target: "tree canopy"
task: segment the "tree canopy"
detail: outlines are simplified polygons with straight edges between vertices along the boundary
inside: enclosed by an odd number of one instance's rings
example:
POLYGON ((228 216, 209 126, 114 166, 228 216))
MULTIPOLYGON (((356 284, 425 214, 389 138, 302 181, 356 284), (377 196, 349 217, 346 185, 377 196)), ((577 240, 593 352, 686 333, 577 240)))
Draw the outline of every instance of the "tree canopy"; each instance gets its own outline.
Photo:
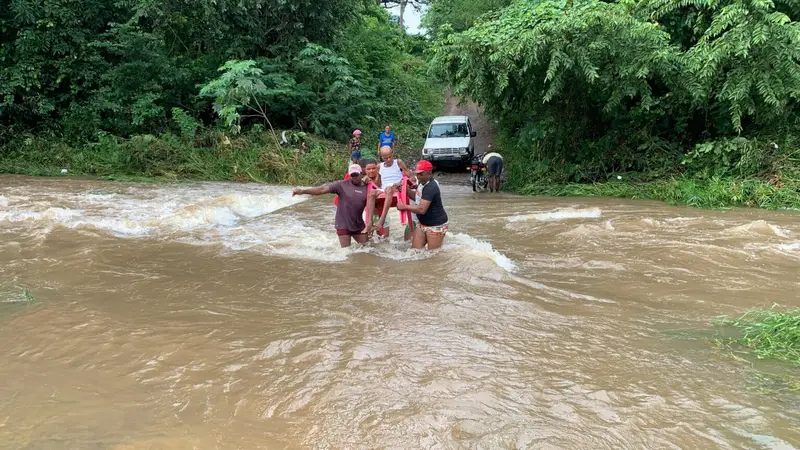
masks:
MULTIPOLYGON (((656 0, 610 2, 582 0, 569 4, 552 0, 533 1, 521 0, 489 15, 460 33, 441 33, 434 47, 433 66, 437 74, 450 83, 456 93, 481 102, 500 122, 502 130, 522 152, 519 156, 531 159, 531 171, 548 172, 555 162, 565 168, 562 180, 600 177, 613 170, 657 170, 688 150, 692 157, 683 162, 698 162, 698 152, 716 154, 720 171, 734 168, 753 150, 748 138, 768 137, 790 140, 800 125, 800 24, 796 23, 799 3, 795 0, 723 0, 719 2, 656 0)), ((759 154, 767 151, 755 145, 759 154)))
MULTIPOLYGON (((254 86, 252 102, 259 102, 264 113, 282 127, 298 127, 331 137, 340 137, 352 127, 367 123, 422 120, 431 114, 429 100, 435 89, 423 76, 424 61, 408 52, 400 30, 378 4, 361 0, 214 0, 125 0, 112 2, 100 0, 11 0, 0 14, 0 138, 25 132, 51 133, 72 141, 91 140, 100 132, 126 136, 142 133, 158 134, 178 129, 177 119, 188 117, 212 126, 220 113, 220 89, 230 89, 231 79, 254 86)), ((245 120, 235 119, 238 125, 250 123, 245 111, 239 111, 245 120)), ((234 101, 228 107, 248 109, 234 101)))

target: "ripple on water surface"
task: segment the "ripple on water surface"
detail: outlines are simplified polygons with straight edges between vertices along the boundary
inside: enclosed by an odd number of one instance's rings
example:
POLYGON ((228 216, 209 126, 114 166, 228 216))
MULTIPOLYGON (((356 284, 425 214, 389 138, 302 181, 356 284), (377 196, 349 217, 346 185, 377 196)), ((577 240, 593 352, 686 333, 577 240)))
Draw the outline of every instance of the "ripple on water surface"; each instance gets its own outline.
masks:
POLYGON ((710 333, 708 319, 779 299, 797 302, 798 224, 791 215, 689 210, 648 203, 595 199, 547 199, 481 195, 442 184, 452 228, 442 251, 435 253, 413 251, 393 230, 393 241, 342 251, 333 235, 331 199, 292 198, 288 188, 233 184, 158 186, 63 181, 0 188, 0 280, 31 287, 37 300, 22 312, 0 317, 0 358, 0 442, 10 447, 129 448, 175 447, 294 448, 787 448, 800 440, 795 397, 767 397, 747 390, 751 370, 695 334, 710 333), (679 331, 695 338, 675 339, 679 331))

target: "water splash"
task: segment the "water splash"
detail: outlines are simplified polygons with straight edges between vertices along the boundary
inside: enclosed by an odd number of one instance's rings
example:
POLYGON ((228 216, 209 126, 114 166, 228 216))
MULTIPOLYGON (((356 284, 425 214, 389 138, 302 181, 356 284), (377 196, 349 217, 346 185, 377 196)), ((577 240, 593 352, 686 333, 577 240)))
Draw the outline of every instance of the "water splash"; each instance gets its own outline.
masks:
POLYGON ((788 231, 769 223, 764 220, 757 220, 746 224, 734 227, 729 229, 729 233, 740 234, 747 234, 770 235, 781 237, 788 237, 789 233, 788 231))
POLYGON ((246 220, 260 217, 308 200, 308 197, 292 197, 289 188, 273 187, 263 187, 258 191, 248 188, 242 188, 237 192, 221 196, 207 186, 201 185, 194 187, 172 187, 168 190, 145 190, 133 188, 123 192, 99 195, 95 192, 85 193, 58 198, 59 203, 69 203, 68 207, 50 207, 52 199, 33 199, 33 203, 10 207, 7 211, 0 212, 0 223, 21 223, 27 226, 46 228, 58 225, 70 228, 93 228, 109 232, 119 237, 160 235, 194 231, 198 229, 219 226, 231 227, 246 220))
POLYGON ((491 260, 498 266, 508 272, 515 272, 517 268, 516 264, 506 256, 494 249, 490 243, 472 237, 466 234, 460 233, 452 233, 447 237, 451 240, 445 242, 443 249, 448 250, 453 250, 470 255, 491 260))
MULTIPOLYGON (((70 194, 66 193, 44 195, 34 193, 30 201, 16 205, 0 213, 0 226, 30 233, 49 233, 56 225, 78 230, 98 230, 122 238, 138 238, 147 237, 196 245, 216 245, 234 251, 249 251, 269 255, 333 262, 345 261, 355 253, 369 253, 381 258, 402 261, 417 261, 431 258, 431 252, 412 250, 397 229, 392 235, 392 241, 363 247, 340 248, 331 223, 333 212, 326 207, 299 211, 285 209, 311 199, 307 196, 292 197, 290 188, 277 186, 231 185, 221 183, 147 188, 136 186, 108 191, 92 190, 70 194), (64 207, 51 207, 54 202, 64 207)), ((491 261, 505 271, 513 271, 517 268, 510 259, 493 249, 490 243, 475 239, 465 234, 453 233, 447 237, 442 253, 446 255, 467 256, 491 261)))
POLYGON ((783 252, 792 253, 800 253, 800 242, 792 242, 794 243, 790 243, 777 245, 777 249, 783 252))

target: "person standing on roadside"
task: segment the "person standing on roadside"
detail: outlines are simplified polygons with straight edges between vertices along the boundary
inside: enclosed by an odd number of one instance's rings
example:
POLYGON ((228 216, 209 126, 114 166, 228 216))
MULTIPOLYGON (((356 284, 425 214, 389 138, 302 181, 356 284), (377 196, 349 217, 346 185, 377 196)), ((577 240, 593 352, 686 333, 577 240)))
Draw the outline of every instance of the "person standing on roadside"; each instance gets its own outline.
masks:
POLYGON ((427 247, 429 251, 437 249, 443 245, 444 239, 449 227, 447 214, 443 206, 439 185, 433 178, 433 166, 429 161, 421 160, 417 165, 415 170, 421 192, 419 203, 407 205, 398 201, 397 210, 407 210, 416 215, 419 225, 414 231, 412 242, 412 248, 419 249, 427 247))
POLYGON ((393 133, 389 124, 386 124, 384 131, 379 136, 377 149, 379 156, 382 147, 388 147, 393 150, 396 142, 397 142, 397 138, 394 133, 393 133))
POLYGON ((327 194, 338 194, 339 202, 336 210, 335 221, 335 226, 341 248, 349 247, 353 239, 359 244, 364 244, 369 240, 363 215, 367 202, 367 188, 362 181, 362 167, 357 164, 352 164, 348 171, 349 179, 340 181, 325 185, 307 189, 294 188, 291 195, 311 195, 315 196, 327 194))
POLYGON ((359 164, 362 157, 361 152, 361 143, 360 139, 361 131, 357 129, 352 132, 353 136, 350 140, 348 144, 348 148, 351 156, 351 164, 359 164))
POLYGON ((499 192, 500 188, 500 179, 503 168, 503 158, 498 152, 489 152, 483 156, 482 163, 486 167, 489 178, 489 184, 490 192, 499 192))

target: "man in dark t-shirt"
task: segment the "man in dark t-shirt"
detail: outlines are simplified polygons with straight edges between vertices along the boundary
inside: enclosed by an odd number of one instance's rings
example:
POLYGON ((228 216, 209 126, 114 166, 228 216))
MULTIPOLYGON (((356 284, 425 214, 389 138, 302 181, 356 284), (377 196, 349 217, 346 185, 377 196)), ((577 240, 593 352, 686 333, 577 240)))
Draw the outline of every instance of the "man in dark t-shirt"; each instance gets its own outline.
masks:
POLYGON ((311 195, 336 194, 339 198, 335 219, 335 226, 341 247, 350 247, 351 239, 362 245, 369 240, 363 216, 367 201, 367 188, 362 181, 362 167, 357 164, 352 164, 348 169, 349 179, 309 189, 301 189, 297 188, 292 191, 292 195, 311 195))
POLYGON ((425 248, 426 244, 430 251, 441 247, 448 229, 448 216, 443 206, 439 185, 433 178, 433 165, 428 161, 422 160, 417 164, 416 171, 421 190, 421 198, 418 205, 412 204, 408 205, 398 202, 397 210, 407 210, 417 215, 420 226, 416 228, 412 241, 412 248, 425 248))

